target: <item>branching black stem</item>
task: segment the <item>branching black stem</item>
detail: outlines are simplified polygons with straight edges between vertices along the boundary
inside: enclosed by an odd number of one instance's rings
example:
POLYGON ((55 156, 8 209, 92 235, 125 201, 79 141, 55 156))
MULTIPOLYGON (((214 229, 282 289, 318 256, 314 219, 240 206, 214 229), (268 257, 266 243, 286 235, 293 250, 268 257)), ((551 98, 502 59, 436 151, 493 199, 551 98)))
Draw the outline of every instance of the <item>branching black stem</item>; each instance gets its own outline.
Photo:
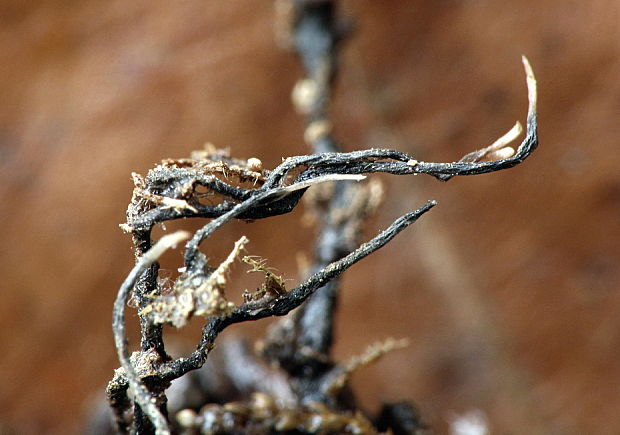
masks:
POLYGON ((159 372, 162 379, 169 381, 177 378, 192 370, 202 367, 219 333, 229 326, 238 323, 257 320, 274 316, 284 316, 299 306, 319 288, 339 275, 354 264, 382 247, 390 241, 399 233, 413 223, 422 215, 436 205, 436 201, 429 201, 420 208, 397 219, 392 225, 345 257, 332 263, 312 275, 303 283, 280 297, 260 302, 248 302, 238 307, 228 316, 211 319, 203 329, 203 337, 196 349, 188 358, 183 358, 163 364, 159 372))
POLYGON ((272 356, 294 377, 300 365, 316 364, 317 370, 308 376, 317 379, 330 370, 329 353, 338 288, 336 278, 355 263, 383 246, 435 205, 434 200, 401 217, 370 241, 358 246, 361 233, 360 222, 368 211, 358 181, 373 173, 400 175, 428 174, 444 182, 455 176, 483 174, 510 168, 523 162, 537 147, 536 82, 528 60, 524 58, 529 100, 525 139, 515 151, 507 144, 517 136, 514 129, 489 147, 468 154, 457 162, 435 163, 420 161, 400 151, 388 149, 371 149, 344 153, 332 136, 328 113, 330 86, 335 76, 335 59, 343 28, 335 21, 333 1, 294 0, 294 43, 306 70, 307 78, 300 85, 297 106, 308 117, 305 138, 314 153, 288 158, 271 171, 263 170, 258 159, 236 160, 210 149, 190 159, 166 160, 144 178, 134 174, 135 189, 123 229, 133 235, 136 252, 136 264, 120 288, 114 305, 113 320, 114 338, 122 368, 108 386, 108 397, 115 411, 119 432, 129 430, 126 418, 129 406, 128 390, 134 402, 134 432, 168 434, 170 430, 166 415, 166 389, 171 381, 203 366, 219 334, 230 325, 275 316, 284 316, 311 298, 293 322, 298 333, 293 339, 292 350, 306 349, 298 360, 287 360, 288 356, 276 351, 272 356), (311 185, 335 181, 321 222, 314 263, 310 276, 294 289, 247 300, 235 308, 223 298, 224 272, 216 276, 199 249, 201 243, 232 219, 262 219, 291 212, 311 185), (166 221, 192 217, 213 219, 192 235, 185 247, 183 274, 176 280, 174 291, 191 296, 183 299, 184 307, 174 307, 158 287, 158 258, 164 250, 189 237, 187 233, 167 235, 154 245, 150 236, 153 227, 166 221), (172 359, 165 353, 161 323, 171 323, 167 317, 153 315, 161 307, 176 309, 184 316, 199 315, 200 309, 207 318, 199 344, 188 357, 172 359), (138 303, 141 327, 141 351, 130 358, 125 331, 124 309, 131 294, 138 303), (346 210, 346 217, 333 218, 333 213, 346 210), (202 304, 199 311, 196 299, 202 304))

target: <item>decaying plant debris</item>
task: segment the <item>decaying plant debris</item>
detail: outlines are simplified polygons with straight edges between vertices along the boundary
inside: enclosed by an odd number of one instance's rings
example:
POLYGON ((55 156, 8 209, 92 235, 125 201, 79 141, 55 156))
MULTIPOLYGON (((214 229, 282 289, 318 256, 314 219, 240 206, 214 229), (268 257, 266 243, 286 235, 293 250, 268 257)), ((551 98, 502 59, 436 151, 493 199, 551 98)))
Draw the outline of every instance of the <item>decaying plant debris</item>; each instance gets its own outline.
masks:
POLYGON ((120 288, 114 307, 113 328, 121 366, 108 386, 107 393, 119 432, 154 433, 285 433, 412 433, 423 429, 413 407, 404 403, 387 405, 375 420, 361 414, 347 385, 353 370, 406 343, 392 340, 371 347, 364 355, 345 364, 336 363, 330 358, 334 310, 338 297, 338 277, 349 267, 386 244, 436 204, 433 200, 395 220, 389 227, 364 244, 360 239, 363 222, 377 205, 381 194, 378 185, 365 179, 368 174, 378 172, 396 175, 428 174, 444 182, 454 176, 481 174, 513 167, 529 156, 537 146, 536 117, 536 83, 527 59, 523 59, 527 79, 529 106, 524 140, 516 150, 508 144, 520 134, 519 124, 492 145, 467 155, 455 163, 427 163, 397 150, 371 149, 344 153, 332 135, 328 110, 330 87, 336 72, 336 56, 345 28, 336 19, 333 1, 290 0, 278 2, 281 31, 300 56, 308 76, 295 87, 294 98, 298 110, 308 118, 304 137, 313 154, 288 158, 271 170, 264 169, 259 158, 237 159, 210 146, 186 159, 167 159, 143 177, 133 173, 135 187, 123 230, 132 235, 137 263, 120 288), (290 213, 313 184, 323 186, 311 195, 318 231, 313 263, 301 284, 291 288, 261 260, 248 255, 248 240, 244 236, 232 245, 230 255, 219 265, 210 264, 199 248, 206 239, 232 219, 262 219, 290 213), (220 332, 231 325, 273 316, 284 316, 299 308, 269 330, 256 353, 238 349, 223 361, 229 385, 211 385, 206 402, 168 416, 166 391, 172 381, 204 366, 220 332), (166 351, 162 337, 163 325, 183 326, 195 315, 205 318, 201 339, 190 356, 174 359, 166 351), (241 306, 227 300, 227 277, 233 261, 243 260, 252 271, 263 273, 266 281, 255 293, 245 292, 241 306), (185 241, 182 272, 166 292, 158 283, 158 257, 166 250, 185 241), (155 243, 150 239, 153 227, 166 221, 185 218, 209 218, 209 222, 193 234, 182 232, 169 234, 155 243), (137 306, 141 328, 141 350, 129 355, 124 323, 124 310, 130 296, 137 306))

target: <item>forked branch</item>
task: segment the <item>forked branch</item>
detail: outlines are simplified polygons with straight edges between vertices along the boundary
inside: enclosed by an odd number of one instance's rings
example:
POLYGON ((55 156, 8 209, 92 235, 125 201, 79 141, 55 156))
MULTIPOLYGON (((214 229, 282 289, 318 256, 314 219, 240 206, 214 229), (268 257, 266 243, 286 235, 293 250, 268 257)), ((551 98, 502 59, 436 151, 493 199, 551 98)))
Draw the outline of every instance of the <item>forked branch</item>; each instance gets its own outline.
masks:
MULTIPOLYGON (((115 378, 110 401, 120 407, 125 406, 127 386, 132 393, 135 401, 159 434, 169 433, 168 424, 159 406, 165 406, 164 390, 171 381, 203 365, 220 332, 232 324, 274 316, 283 316, 298 307, 312 294, 358 261, 380 248, 436 204, 433 200, 398 219, 388 228, 347 255, 322 267, 297 287, 287 292, 247 301, 240 306, 223 311, 209 310, 200 342, 189 357, 174 360, 166 356, 161 337, 161 316, 158 321, 148 309, 150 303, 158 298, 156 261, 161 252, 190 235, 177 233, 164 237, 151 248, 150 232, 153 227, 168 220, 190 217, 214 218, 194 234, 186 244, 184 256, 185 269, 178 281, 187 290, 192 290, 192 282, 205 282, 213 272, 199 248, 200 244, 231 219, 260 219, 291 212, 311 185, 329 181, 359 180, 367 174, 378 172, 398 175, 427 174, 444 181, 458 175, 475 175, 507 169, 524 161, 537 148, 536 82, 528 60, 523 58, 527 81, 529 103, 525 138, 515 152, 507 144, 517 136, 513 130, 493 144, 452 163, 435 163, 420 161, 402 152, 388 149, 372 149, 347 153, 329 152, 288 158, 271 171, 262 170, 256 159, 245 161, 232 159, 217 153, 207 153, 200 158, 166 161, 145 177, 134 176, 136 186, 123 228, 133 234, 137 249, 137 263, 119 290, 114 307, 113 320, 114 337, 123 371, 115 378), (132 290, 138 302, 143 330, 149 330, 150 340, 143 340, 142 356, 152 350, 158 355, 152 360, 147 373, 140 373, 130 361, 124 323, 124 309, 132 290), (147 388, 144 381, 146 377, 159 388, 147 388), (206 195, 212 203, 203 203, 206 195), (481 160, 495 157, 499 159, 488 161, 481 160), (151 349, 147 343, 155 343, 151 349)), ((123 415, 122 409, 117 409, 117 416, 123 415)), ((189 309, 190 316, 198 313, 189 309)))

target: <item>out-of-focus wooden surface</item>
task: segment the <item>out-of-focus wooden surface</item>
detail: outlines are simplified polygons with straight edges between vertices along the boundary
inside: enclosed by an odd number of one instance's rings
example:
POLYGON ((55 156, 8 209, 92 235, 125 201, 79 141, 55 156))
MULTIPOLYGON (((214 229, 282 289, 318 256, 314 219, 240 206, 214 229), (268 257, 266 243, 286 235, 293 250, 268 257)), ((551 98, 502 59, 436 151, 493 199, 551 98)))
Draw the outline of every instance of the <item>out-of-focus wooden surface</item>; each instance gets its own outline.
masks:
MULTIPOLYGON (((442 434, 455 416, 482 409, 494 434, 611 434, 620 432, 620 345, 620 170, 620 6, 616 1, 516 0, 511 2, 393 1, 343 1, 344 12, 354 20, 356 31, 344 48, 334 110, 337 134, 347 151, 368 146, 397 148, 429 161, 450 161, 492 141, 526 116, 526 90, 520 55, 528 55, 539 80, 540 149, 522 166, 502 173, 457 179, 446 184, 422 177, 383 177, 389 190, 384 208, 370 226, 368 237, 392 219, 432 197, 441 204, 384 249, 351 270, 346 280, 338 327, 337 357, 345 359, 385 336, 410 337, 413 345, 358 373, 355 383, 364 407, 374 410, 382 400, 414 399, 427 421, 442 434)), ((143 172, 164 157, 184 157, 209 140, 241 157, 258 156, 270 168, 284 156, 306 153, 301 136, 302 122, 291 107, 289 93, 301 72, 294 58, 274 45, 273 5, 269 2, 59 1, 22 2, 7 0, 0 5, 0 292, 0 424, 19 433, 75 433, 81 430, 84 415, 117 366, 110 331, 110 309, 117 287, 133 263, 129 239, 118 230, 132 188, 129 173, 143 172)), ((242 232, 250 236, 252 251, 264 255, 291 279, 296 277, 295 253, 308 243, 311 233, 298 225, 301 212, 266 222, 234 225, 222 231, 217 246, 205 250, 220 258, 242 232)), ((254 336, 262 323, 243 329, 254 336)))

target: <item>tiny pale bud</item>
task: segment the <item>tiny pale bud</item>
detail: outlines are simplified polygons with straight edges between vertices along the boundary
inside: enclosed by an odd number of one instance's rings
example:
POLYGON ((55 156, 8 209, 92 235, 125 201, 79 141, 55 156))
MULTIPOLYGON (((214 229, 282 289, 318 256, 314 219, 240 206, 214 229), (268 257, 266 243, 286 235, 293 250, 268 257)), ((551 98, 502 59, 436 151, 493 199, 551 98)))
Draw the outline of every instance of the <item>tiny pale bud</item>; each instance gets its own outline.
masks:
POLYGON ((197 415, 195 411, 191 409, 183 409, 177 413, 175 418, 180 426, 184 428, 190 428, 196 426, 196 419, 197 415))
POLYGON ((292 100, 296 108, 299 113, 308 113, 317 96, 318 88, 316 82, 311 79, 304 79, 297 82, 292 91, 292 100))
POLYGON ((254 157, 247 160, 247 168, 253 171, 258 171, 262 169, 262 161, 259 159, 254 157))
POLYGON ((503 160, 512 157, 515 153, 515 152, 514 148, 510 147, 504 147, 492 153, 490 157, 495 160, 503 160))
POLYGON ((332 128, 332 126, 330 122, 326 120, 319 120, 311 123, 306 129, 304 133, 304 138, 307 144, 311 145, 320 138, 330 133, 332 128))

